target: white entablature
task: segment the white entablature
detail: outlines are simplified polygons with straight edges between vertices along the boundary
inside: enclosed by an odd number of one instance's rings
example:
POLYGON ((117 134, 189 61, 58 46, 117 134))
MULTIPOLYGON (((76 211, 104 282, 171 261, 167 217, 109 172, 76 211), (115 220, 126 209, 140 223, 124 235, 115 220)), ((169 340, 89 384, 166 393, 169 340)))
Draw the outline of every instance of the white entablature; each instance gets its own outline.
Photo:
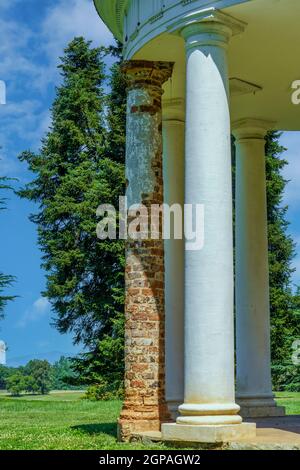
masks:
POLYGON ((124 43, 127 58, 130 58, 134 52, 135 52, 150 40, 160 34, 168 31, 170 25, 178 18, 182 18, 197 9, 215 8, 217 9, 226 8, 237 4, 244 3, 252 0, 94 0, 97 10, 104 21, 119 40, 124 43))
POLYGON ((166 100, 175 99, 185 100, 186 69, 184 40, 179 32, 184 22, 189 23, 194 16, 196 21, 205 14, 226 15, 227 22, 236 21, 235 25, 244 25, 242 33, 234 35, 228 46, 228 61, 231 97, 230 102, 232 122, 251 117, 275 122, 276 128, 282 130, 298 130, 299 124, 300 106, 295 106, 292 102, 292 85, 296 80, 300 80, 298 62, 295 51, 292 46, 299 43, 299 29, 298 20, 300 13, 300 2, 295 0, 94 0, 100 16, 117 38, 124 43, 124 58, 175 62, 172 81, 164 86, 166 100))

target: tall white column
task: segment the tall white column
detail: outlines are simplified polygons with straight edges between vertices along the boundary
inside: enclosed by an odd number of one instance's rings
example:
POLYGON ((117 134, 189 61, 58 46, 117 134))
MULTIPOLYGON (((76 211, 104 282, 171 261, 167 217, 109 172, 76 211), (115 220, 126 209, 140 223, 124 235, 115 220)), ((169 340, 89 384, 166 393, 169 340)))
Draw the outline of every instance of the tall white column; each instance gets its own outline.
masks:
POLYGON ((236 343, 237 365, 237 399, 242 408, 242 415, 246 417, 271 416, 279 416, 284 414, 284 408, 276 406, 272 392, 271 371, 270 336, 269 274, 268 255, 267 210, 265 158, 265 137, 267 129, 272 128, 272 123, 253 119, 245 119, 235 123, 233 131, 236 140, 235 144, 236 148, 236 343))
POLYGON ((238 414, 239 408, 235 403, 234 376, 233 278, 232 198, 230 128, 227 58, 226 50, 231 31, 227 25, 213 22, 205 22, 186 27, 182 33, 186 41, 187 70, 185 174, 185 204, 204 204, 205 218, 205 240, 203 249, 195 251, 186 250, 185 257, 185 389, 184 404, 179 407, 181 415, 176 422, 183 424, 232 424, 241 423, 242 419, 238 414))
MULTIPOLYGON (((170 240, 165 240, 165 301, 166 337, 165 341, 166 349, 166 400, 172 417, 176 418, 178 411, 178 406, 182 403, 184 394, 184 322, 183 318, 184 310, 184 239, 174 239, 174 233, 172 230, 170 240)), ((183 213, 184 199, 184 124, 184 100, 171 99, 163 101, 163 155, 164 177, 164 202, 170 206, 174 204, 180 204, 183 213)))
POLYGON ((240 408, 235 402, 234 369, 233 262, 232 186, 231 167, 231 150, 227 55, 227 45, 232 33, 231 27, 223 22, 218 13, 211 13, 205 21, 191 24, 183 29, 182 34, 186 42, 187 74, 186 95, 185 194, 185 204, 194 205, 199 204, 204 205, 204 248, 191 251, 190 243, 186 240, 185 259, 185 349, 184 357, 185 375, 184 402, 179 408, 180 415, 177 419, 177 424, 163 424, 162 429, 163 438, 212 442, 236 439, 242 436, 250 438, 255 436, 255 424, 242 424, 242 419, 238 414, 240 408))

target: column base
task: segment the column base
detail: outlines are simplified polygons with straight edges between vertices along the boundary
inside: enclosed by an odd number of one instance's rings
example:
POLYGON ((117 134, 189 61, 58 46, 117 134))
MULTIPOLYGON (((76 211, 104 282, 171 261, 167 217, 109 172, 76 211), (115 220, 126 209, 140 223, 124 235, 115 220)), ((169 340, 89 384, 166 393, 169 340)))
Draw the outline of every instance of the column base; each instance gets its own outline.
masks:
POLYGON ((282 417, 286 415, 285 407, 277 405, 272 395, 271 397, 243 397, 241 398, 237 397, 237 402, 241 408, 240 415, 244 418, 253 418, 276 417, 282 417))
POLYGON ((286 412, 285 407, 281 406, 259 406, 247 407, 242 406, 241 408, 240 415, 244 418, 255 418, 276 417, 282 417, 286 416, 286 412))
POLYGON ((179 407, 183 400, 168 400, 167 402, 167 406, 172 420, 175 422, 179 415, 179 407))
POLYGON ((196 442, 207 443, 218 443, 243 440, 253 440, 256 436, 256 423, 245 423, 229 425, 190 425, 171 423, 162 424, 162 440, 165 441, 196 442))
POLYGON ((242 417, 239 415, 205 415, 201 416, 179 416, 176 421, 178 425, 207 426, 234 425, 238 425, 242 423, 242 417))

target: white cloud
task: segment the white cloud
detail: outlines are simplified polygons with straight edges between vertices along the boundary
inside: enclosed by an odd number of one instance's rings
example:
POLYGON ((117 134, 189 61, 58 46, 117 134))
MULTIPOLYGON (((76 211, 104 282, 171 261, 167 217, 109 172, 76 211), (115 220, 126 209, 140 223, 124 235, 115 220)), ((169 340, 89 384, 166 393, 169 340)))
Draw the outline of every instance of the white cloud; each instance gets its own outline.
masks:
POLYGON ((10 158, 5 152, 4 154, 2 149, 0 149, 0 175, 4 175, 8 177, 14 177, 18 174, 20 170, 20 166, 18 162, 15 158, 10 158))
MULTIPOLYGON (((50 86, 52 90, 59 80, 57 68, 59 57, 70 40, 77 36, 83 36, 93 41, 94 46, 111 44, 113 37, 99 17, 94 7, 92 0, 59 0, 54 2, 52 6, 45 10, 45 15, 37 30, 30 29, 28 24, 11 20, 11 15, 1 16, 0 21, 0 79, 5 80, 7 85, 7 104, 0 107, 0 144, 2 148, 0 158, 0 172, 9 176, 19 176, 23 171, 23 167, 18 163, 17 154, 14 150, 16 141, 22 140, 22 146, 36 150, 39 146, 41 138, 47 130, 50 124, 50 114, 45 99, 50 86)), ((0 0, 0 11, 9 12, 9 8, 21 0, 0 0)))
POLYGON ((33 305, 34 310, 39 314, 41 313, 44 314, 49 308, 50 304, 47 298, 43 297, 41 297, 35 301, 33 305))
POLYGON ((48 59, 48 67, 43 69, 45 74, 39 73, 35 81, 36 85, 41 87, 45 86, 46 82, 56 82, 58 77, 57 65, 67 44, 76 36, 82 36, 92 41, 94 46, 102 45, 107 46, 113 42, 113 36, 97 14, 92 0, 60 0, 55 5, 49 9, 43 22, 42 22, 40 35, 41 39, 41 47, 48 59))
POLYGON ((26 137, 26 140, 30 141, 32 148, 36 148, 42 136, 48 128, 50 124, 50 113, 48 109, 43 109, 40 102, 37 100, 24 100, 14 103, 10 103, 3 107, 0 112, 2 127, 5 128, 5 132, 1 132, 1 127, 0 130, 1 142, 11 143, 11 139, 22 138, 26 137))
POLYGON ((36 73, 38 69, 32 60, 31 53, 29 46, 30 42, 35 36, 35 32, 30 29, 26 24, 12 20, 11 17, 5 18, 2 16, 0 19, 0 52, 1 56, 0 67, 1 79, 9 80, 21 73, 27 73, 29 74, 36 73))
POLYGON ((50 311, 50 303, 47 298, 41 297, 40 296, 33 304, 31 308, 26 311, 16 325, 18 328, 22 328, 26 327, 29 323, 35 322, 45 317, 50 311))
POLYGON ((19 2, 21 0, 1 0, 0 6, 0 10, 5 10, 10 8, 19 2))
POLYGON ((38 100, 25 100, 17 102, 9 102, 5 105, 0 107, 0 119, 1 123, 0 130, 0 161, 0 174, 4 174, 8 176, 13 176, 20 177, 23 172, 23 166, 18 161, 16 153, 11 151, 17 139, 20 139, 28 141, 32 150, 36 150, 39 148, 41 139, 50 126, 50 113, 48 109, 44 109, 38 100))
POLYGON ((112 44, 113 36, 97 14, 92 0, 59 0, 45 11, 45 16, 41 23, 39 30, 32 31, 26 24, 5 18, 0 18, 0 75, 3 80, 12 81, 21 74, 31 78, 26 84, 40 92, 46 89, 49 84, 56 82, 58 74, 56 67, 66 45, 76 36, 84 36, 87 40, 92 40, 95 46, 112 44), (45 63, 41 64, 40 58, 42 52, 45 63))
POLYGON ((49 9, 47 16, 42 24, 42 35, 44 38, 44 46, 50 60, 56 62, 58 57, 61 55, 66 44, 76 36, 83 36, 87 39, 92 40, 97 45, 109 45, 113 39, 112 35, 99 17, 96 11, 92 0, 59 0, 55 6, 49 9))

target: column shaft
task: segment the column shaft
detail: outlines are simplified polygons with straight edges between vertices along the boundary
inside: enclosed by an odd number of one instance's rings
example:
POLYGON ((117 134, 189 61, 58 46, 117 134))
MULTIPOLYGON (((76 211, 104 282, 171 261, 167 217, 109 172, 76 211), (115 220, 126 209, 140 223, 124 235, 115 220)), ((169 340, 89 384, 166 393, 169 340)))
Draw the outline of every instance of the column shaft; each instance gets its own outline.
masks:
POLYGON ((212 22, 206 22, 191 26, 183 30, 187 49, 187 89, 185 175, 185 204, 203 204, 205 215, 205 240, 203 249, 194 251, 186 250, 185 257, 185 396, 184 403, 179 409, 182 416, 176 421, 181 424, 238 424, 242 419, 237 415, 239 408, 235 403, 234 380, 234 336, 233 313, 233 247, 232 224, 232 192, 229 103, 227 60, 226 46, 232 31, 225 25, 212 22))
POLYGON ((267 210, 265 159, 265 136, 268 123, 261 122, 257 120, 243 120, 234 125, 236 153, 236 343, 237 365, 237 399, 242 408, 242 416, 249 417, 275 415, 282 414, 282 408, 276 407, 272 391, 271 370, 270 335, 269 274, 268 251, 267 210))
MULTIPOLYGON (((128 239, 126 249, 126 286, 125 313, 126 317, 125 334, 125 400, 119 423, 119 437, 125 441, 134 432, 159 430, 161 422, 168 420, 168 413, 165 401, 165 381, 164 372, 165 350, 164 337, 165 333, 164 298, 164 243, 161 236, 156 240, 152 240, 149 235, 148 239, 134 240, 128 239)), ((172 64, 167 63, 140 61, 132 61, 123 64, 129 80, 127 120, 126 149, 127 202, 129 208, 133 204, 143 204, 150 212, 152 204, 163 204, 162 131, 162 118, 161 107, 162 85, 172 74, 172 64)))
MULTIPOLYGON (((184 239, 174 239, 174 233, 171 232, 171 236, 170 240, 165 240, 165 302, 166 324, 166 400, 173 417, 177 416, 178 406, 182 403, 184 394, 184 367, 183 363, 184 353, 184 321, 183 317, 184 311, 184 239)), ((163 121, 164 163, 164 171, 165 203, 171 206, 174 204, 180 204, 183 214, 184 198, 184 121, 167 117, 163 121)))

